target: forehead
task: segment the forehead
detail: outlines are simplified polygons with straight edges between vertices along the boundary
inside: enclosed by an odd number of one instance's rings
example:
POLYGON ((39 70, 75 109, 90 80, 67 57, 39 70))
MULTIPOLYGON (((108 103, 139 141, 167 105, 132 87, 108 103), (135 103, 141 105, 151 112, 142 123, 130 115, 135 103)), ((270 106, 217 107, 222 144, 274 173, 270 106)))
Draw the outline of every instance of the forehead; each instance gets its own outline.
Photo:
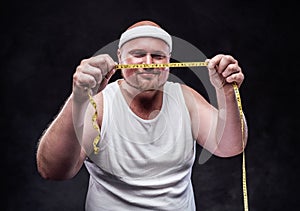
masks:
POLYGON ((157 51, 164 52, 162 53, 168 54, 170 50, 168 45, 162 40, 157 38, 147 37, 139 37, 141 38, 136 38, 129 41, 124 44, 121 48, 122 51, 128 52, 132 50, 137 49, 144 50, 148 52, 157 51))

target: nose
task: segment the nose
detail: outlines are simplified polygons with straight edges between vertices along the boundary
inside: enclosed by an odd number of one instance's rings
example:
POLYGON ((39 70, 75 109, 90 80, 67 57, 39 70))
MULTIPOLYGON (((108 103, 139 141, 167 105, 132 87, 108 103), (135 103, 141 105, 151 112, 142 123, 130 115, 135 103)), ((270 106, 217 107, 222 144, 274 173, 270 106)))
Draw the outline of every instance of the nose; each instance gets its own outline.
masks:
MULTIPOLYGON (((152 55, 148 53, 148 55, 147 53, 145 57, 144 58, 144 64, 152 64, 153 62, 153 60, 152 55)), ((154 69, 152 68, 144 68, 144 70, 148 71, 152 71, 154 69)))
POLYGON ((149 64, 153 63, 153 60, 152 55, 148 53, 147 55, 146 53, 145 60, 144 62, 147 64, 149 64))

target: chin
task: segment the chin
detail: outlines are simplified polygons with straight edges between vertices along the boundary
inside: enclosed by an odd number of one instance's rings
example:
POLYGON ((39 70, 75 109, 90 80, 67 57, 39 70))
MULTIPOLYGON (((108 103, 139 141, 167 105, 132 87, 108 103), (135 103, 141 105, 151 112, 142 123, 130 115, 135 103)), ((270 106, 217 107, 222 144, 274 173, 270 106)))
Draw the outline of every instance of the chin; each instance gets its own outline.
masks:
POLYGON ((141 91, 151 91, 160 90, 163 86, 165 84, 158 83, 160 84, 156 83, 152 83, 150 84, 143 84, 139 86, 141 91))

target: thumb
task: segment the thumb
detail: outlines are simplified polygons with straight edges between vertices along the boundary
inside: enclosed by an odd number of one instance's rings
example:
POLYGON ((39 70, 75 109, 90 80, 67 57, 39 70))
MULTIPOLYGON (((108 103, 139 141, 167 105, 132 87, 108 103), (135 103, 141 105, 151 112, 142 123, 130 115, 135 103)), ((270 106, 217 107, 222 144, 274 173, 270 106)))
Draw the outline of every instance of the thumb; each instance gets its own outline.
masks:
POLYGON ((207 66, 209 74, 210 80, 212 84, 215 88, 219 89, 223 87, 225 83, 225 79, 221 76, 220 75, 217 70, 215 65, 214 67, 209 61, 211 60, 207 59, 204 61, 209 63, 208 64, 207 66))

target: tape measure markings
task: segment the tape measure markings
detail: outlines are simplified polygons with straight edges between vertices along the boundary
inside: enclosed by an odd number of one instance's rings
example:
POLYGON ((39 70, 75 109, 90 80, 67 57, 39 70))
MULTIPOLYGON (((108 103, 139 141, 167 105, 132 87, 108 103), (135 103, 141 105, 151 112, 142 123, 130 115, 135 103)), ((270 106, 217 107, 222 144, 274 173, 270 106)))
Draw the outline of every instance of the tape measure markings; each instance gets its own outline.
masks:
POLYGON ((115 69, 129 69, 146 68, 158 68, 175 67, 192 67, 207 66, 208 62, 183 62, 181 63, 164 63, 158 64, 160 63, 146 64, 119 64, 115 66, 115 69))

